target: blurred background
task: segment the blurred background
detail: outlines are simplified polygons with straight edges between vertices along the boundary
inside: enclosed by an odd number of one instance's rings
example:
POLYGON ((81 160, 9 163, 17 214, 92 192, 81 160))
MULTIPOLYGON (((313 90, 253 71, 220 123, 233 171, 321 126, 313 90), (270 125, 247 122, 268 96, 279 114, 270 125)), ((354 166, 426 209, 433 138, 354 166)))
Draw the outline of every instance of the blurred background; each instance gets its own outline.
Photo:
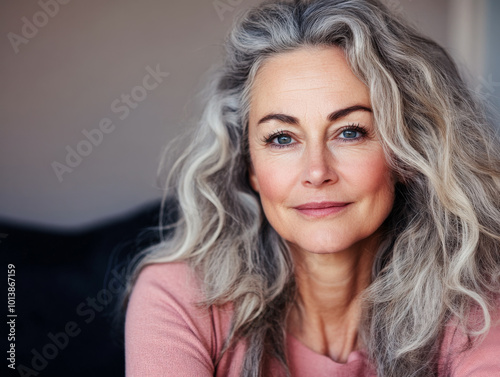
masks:
MULTIPOLYGON (((0 44, 0 131, 0 254, 6 276, 8 263, 15 266, 16 300, 15 371, 3 364, 1 368, 16 375, 79 376, 123 375, 123 344, 120 332, 111 326, 127 260, 140 249, 156 241, 155 235, 147 230, 158 223, 159 200, 162 194, 156 176, 163 146, 192 126, 197 109, 195 98, 203 84, 207 71, 221 60, 225 35, 237 16, 260 0, 145 0, 141 1, 5 0, 0 5, 0 29, 3 40, 0 44)), ((391 7, 404 14, 422 31, 445 47, 454 58, 470 86, 496 108, 500 109, 500 0, 387 0, 391 7)), ((5 355, 12 343, 6 339, 11 328, 4 324, 1 344, 5 355)))

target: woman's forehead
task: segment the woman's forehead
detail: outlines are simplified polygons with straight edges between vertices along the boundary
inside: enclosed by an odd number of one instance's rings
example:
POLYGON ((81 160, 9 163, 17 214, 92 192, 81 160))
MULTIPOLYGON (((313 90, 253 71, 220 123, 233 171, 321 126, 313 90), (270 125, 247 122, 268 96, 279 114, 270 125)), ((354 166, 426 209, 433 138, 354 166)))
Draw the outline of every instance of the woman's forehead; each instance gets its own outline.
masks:
POLYGON ((311 109, 324 103, 330 107, 341 106, 348 104, 363 104, 370 107, 370 98, 368 88, 354 75, 345 58, 343 50, 337 47, 317 46, 319 47, 305 47, 295 50, 274 55, 263 63, 258 71, 250 92, 250 110, 261 112, 273 107, 284 109, 288 107, 295 109, 299 106, 307 106, 311 109))

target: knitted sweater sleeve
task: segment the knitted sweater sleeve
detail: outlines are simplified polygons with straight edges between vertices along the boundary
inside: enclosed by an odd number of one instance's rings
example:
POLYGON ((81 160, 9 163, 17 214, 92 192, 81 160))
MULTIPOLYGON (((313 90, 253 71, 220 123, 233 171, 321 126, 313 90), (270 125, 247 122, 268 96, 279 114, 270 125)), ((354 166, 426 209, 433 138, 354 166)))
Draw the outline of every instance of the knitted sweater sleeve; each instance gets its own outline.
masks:
POLYGON ((188 267, 178 263, 147 266, 140 274, 130 298, 127 310, 125 330, 126 372, 127 377, 184 376, 192 376, 201 377, 214 375, 214 365, 213 360, 216 346, 213 341, 213 324, 209 309, 196 306, 201 298, 188 267))
POLYGON ((468 338, 462 331, 453 324, 448 326, 442 346, 442 352, 441 356, 442 360, 448 360, 447 367, 447 373, 441 373, 441 375, 456 377, 483 377, 500 376, 500 324, 497 317, 488 333, 480 340, 476 339, 476 341, 470 349, 463 351, 463 348, 467 345, 468 338))

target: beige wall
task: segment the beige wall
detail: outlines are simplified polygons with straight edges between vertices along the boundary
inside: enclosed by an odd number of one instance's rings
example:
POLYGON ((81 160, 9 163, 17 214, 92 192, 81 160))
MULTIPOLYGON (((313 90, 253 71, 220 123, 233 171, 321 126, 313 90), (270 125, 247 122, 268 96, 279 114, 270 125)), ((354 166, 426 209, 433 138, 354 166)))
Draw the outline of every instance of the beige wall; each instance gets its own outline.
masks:
MULTIPOLYGON (((2 86, 0 101, 0 218, 50 226, 75 227, 127 212, 139 205, 160 197, 161 192, 156 186, 156 171, 162 146, 173 138, 187 126, 193 97, 200 87, 202 74, 221 57, 223 38, 236 13, 260 1, 256 0, 220 0, 227 5, 225 13, 218 15, 212 0, 146 0, 70 1, 66 4, 48 8, 53 15, 44 19, 39 2, 23 0, 0 3, 0 30, 4 40, 0 45, 0 75, 2 86), (58 178, 52 165, 56 162, 66 165, 67 148, 77 149, 86 155, 80 162, 73 158, 71 172, 61 172, 58 178), (23 36, 23 17, 39 24, 38 30, 24 29, 25 40, 8 33, 23 36), (82 132, 100 128, 106 131, 92 131, 97 145, 90 144, 82 132), (136 97, 128 105, 124 96, 132 93, 136 97), (155 74, 149 72, 157 68, 162 72, 155 83, 155 74)), ((429 35, 451 48, 449 9, 452 0, 392 0, 393 5, 401 8, 429 35)), ((52 5, 55 0, 41 0, 52 5)))

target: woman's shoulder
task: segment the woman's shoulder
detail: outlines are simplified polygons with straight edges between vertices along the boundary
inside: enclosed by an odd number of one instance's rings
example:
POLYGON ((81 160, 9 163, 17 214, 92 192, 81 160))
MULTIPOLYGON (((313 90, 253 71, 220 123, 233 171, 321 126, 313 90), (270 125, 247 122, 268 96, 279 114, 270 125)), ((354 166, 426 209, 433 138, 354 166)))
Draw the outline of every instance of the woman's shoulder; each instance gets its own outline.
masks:
POLYGON ((187 263, 160 263, 146 266, 140 273, 131 294, 126 316, 125 331, 127 375, 161 375, 168 366, 174 374, 188 365, 192 366, 193 375, 213 374, 214 362, 218 357, 223 346, 222 342, 225 338, 230 324, 232 311, 203 305, 204 297, 199 281, 187 263))
POLYGON ((157 317, 162 320, 177 320, 192 328, 200 328, 202 335, 208 335, 209 329, 213 326, 206 326, 214 323, 214 317, 220 317, 221 313, 228 314, 226 320, 230 320, 231 311, 204 304, 205 299, 201 283, 192 269, 187 263, 180 262, 152 264, 143 268, 136 281, 131 294, 127 311, 127 319, 134 315, 135 308, 140 308, 140 315, 148 314, 147 321, 157 317))
POLYGON ((193 271, 187 263, 179 262, 174 262, 170 263, 158 263, 145 266, 141 271, 134 286, 132 294, 138 290, 146 290, 147 295, 158 294, 168 296, 174 295, 186 299, 202 299, 201 288, 193 271))
MULTIPOLYGON (((457 377, 486 377, 498 375, 500 368, 500 303, 499 301, 495 312, 493 313, 492 324, 488 332, 482 336, 476 338, 469 336, 459 327, 453 321, 447 326, 441 350, 441 362, 446 365, 446 370, 450 371, 452 376, 457 377)), ((481 317, 478 310, 469 320, 480 324, 481 317)))

